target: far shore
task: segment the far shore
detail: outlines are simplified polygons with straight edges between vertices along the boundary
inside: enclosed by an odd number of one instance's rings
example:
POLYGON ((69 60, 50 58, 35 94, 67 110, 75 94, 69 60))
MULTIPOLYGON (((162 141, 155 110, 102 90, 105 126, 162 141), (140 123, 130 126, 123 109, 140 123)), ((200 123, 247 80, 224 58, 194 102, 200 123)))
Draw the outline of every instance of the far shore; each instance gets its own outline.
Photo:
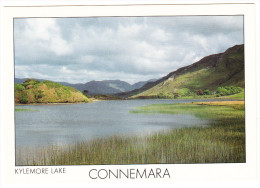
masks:
MULTIPOLYGON (((75 103, 33 103, 29 104, 15 103, 15 106, 30 105, 63 105, 76 104, 80 104, 91 103, 89 102, 77 102, 75 103)), ((94 100, 90 102, 94 102, 97 100, 94 100)))
MULTIPOLYGON (((36 103, 25 104, 19 103, 15 103, 15 106, 30 105, 63 105, 78 104, 82 104, 95 102, 102 101, 109 101, 109 99, 105 100, 99 99, 92 99, 91 101, 87 102, 83 102, 67 103, 36 103)), ((216 97, 214 98, 180 98, 176 99, 166 98, 165 99, 161 98, 160 100, 189 100, 194 99, 211 100, 213 99, 227 101, 227 100, 244 101, 243 99, 229 98, 220 97, 216 97)), ((157 98, 148 98, 144 99, 136 98, 130 98, 128 99, 116 99, 119 100, 142 100, 159 99, 157 98)))

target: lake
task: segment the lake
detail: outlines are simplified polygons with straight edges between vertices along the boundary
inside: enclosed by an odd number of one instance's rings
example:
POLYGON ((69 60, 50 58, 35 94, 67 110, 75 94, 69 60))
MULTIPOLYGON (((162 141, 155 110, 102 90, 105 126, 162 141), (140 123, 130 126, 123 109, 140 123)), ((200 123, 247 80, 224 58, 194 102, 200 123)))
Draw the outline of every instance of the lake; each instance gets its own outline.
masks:
POLYGON ((205 126, 208 122, 192 115, 184 114, 168 115, 170 114, 139 114, 129 113, 137 107, 151 104, 174 103, 182 103, 204 101, 214 101, 212 100, 169 100, 151 99, 149 100, 125 100, 103 101, 99 101, 91 103, 80 104, 40 105, 21 105, 15 108, 31 109, 36 111, 23 111, 15 112, 16 148, 37 146, 60 145, 69 144, 92 139, 107 137, 114 135, 144 135, 175 128, 194 126, 205 126))

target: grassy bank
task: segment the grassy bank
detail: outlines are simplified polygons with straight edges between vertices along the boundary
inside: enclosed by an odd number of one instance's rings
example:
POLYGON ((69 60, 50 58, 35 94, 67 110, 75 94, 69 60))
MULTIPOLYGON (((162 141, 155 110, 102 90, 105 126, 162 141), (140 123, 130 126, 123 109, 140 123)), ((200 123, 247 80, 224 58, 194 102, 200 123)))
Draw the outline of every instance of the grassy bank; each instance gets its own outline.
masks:
POLYGON ((192 114, 201 118, 210 120, 209 126, 205 127, 198 127, 174 129, 143 137, 133 136, 125 137, 119 136, 115 136, 108 138, 94 140, 89 142, 85 142, 59 147, 55 146, 37 149, 33 151, 29 149, 18 149, 16 152, 16 165, 69 165, 92 164, 137 164, 160 163, 175 163, 179 164, 198 163, 238 163, 245 162, 245 127, 244 102, 241 101, 235 102, 196 103, 190 104, 165 104, 144 106, 131 112, 134 113, 143 113, 192 114))
POLYGON ((172 95, 152 95, 146 96, 130 97, 130 99, 221 99, 232 99, 244 101, 245 99, 245 95, 244 90, 243 92, 235 94, 223 96, 218 96, 217 94, 203 95, 194 95, 184 96, 180 96, 176 98, 172 95))
POLYGON ((218 98, 222 99, 234 99, 241 100, 245 100, 245 92, 242 92, 240 93, 228 96, 224 96, 218 98))

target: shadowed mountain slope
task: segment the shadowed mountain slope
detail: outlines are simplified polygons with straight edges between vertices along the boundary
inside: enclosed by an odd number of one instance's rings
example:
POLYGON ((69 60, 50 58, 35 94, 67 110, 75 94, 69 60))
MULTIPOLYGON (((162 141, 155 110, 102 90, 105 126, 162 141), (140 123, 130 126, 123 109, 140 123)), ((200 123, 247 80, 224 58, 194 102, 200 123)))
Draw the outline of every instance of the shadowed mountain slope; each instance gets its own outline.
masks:
POLYGON ((167 76, 163 77, 155 82, 145 84, 142 88, 129 92, 118 94, 118 96, 123 97, 140 97, 160 95, 172 95, 176 94, 181 95, 186 92, 194 92, 195 90, 202 89, 202 90, 207 89, 213 92, 220 86, 233 86, 244 87, 244 44, 234 46, 228 49, 222 53, 210 55, 205 57, 198 61, 188 66, 183 67, 179 69, 168 74, 167 76))

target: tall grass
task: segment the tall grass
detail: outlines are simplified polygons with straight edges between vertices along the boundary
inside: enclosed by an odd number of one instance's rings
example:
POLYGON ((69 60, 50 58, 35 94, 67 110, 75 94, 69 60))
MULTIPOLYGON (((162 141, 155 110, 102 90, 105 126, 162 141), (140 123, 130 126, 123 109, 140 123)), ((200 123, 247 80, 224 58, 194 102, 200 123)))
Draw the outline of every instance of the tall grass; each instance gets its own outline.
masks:
POLYGON ((19 108, 15 108, 15 112, 26 111, 38 111, 34 109, 29 109, 19 108))
POLYGON ((236 94, 228 96, 223 96, 218 98, 227 99, 234 99, 241 100, 245 100, 245 93, 243 90, 243 92, 236 94))
POLYGON ((76 165, 99 164, 138 164, 161 163, 175 163, 179 164, 202 163, 241 163, 245 162, 245 131, 244 104, 232 104, 228 103, 219 105, 218 103, 212 104, 207 104, 166 104, 145 106, 131 112, 134 113, 170 113, 168 114, 184 113, 193 114, 198 117, 211 120, 207 127, 201 127, 183 128, 163 131, 156 134, 145 136, 130 136, 126 137, 120 136, 114 136, 107 138, 97 139, 87 142, 81 142, 76 144, 63 146, 64 147, 52 146, 45 148, 39 148, 35 150, 25 149, 17 149, 16 154, 16 165, 76 165))

